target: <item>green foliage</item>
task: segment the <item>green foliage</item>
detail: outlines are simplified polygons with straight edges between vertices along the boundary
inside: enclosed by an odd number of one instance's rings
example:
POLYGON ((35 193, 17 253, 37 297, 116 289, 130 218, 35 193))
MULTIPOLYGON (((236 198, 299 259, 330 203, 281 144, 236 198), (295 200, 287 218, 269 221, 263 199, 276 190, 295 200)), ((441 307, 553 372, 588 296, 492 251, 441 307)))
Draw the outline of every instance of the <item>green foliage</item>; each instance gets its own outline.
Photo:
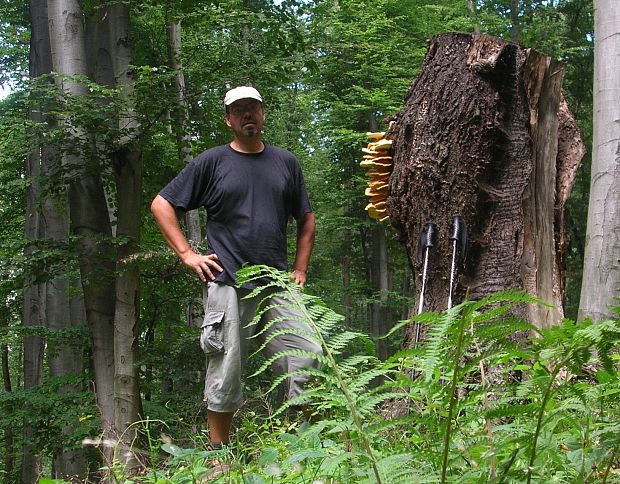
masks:
MULTIPOLYGON (((388 227, 388 252, 393 289, 380 294, 367 279, 373 267, 371 231, 376 227, 364 214, 363 179, 358 163, 367 130, 400 109, 405 94, 421 63, 429 36, 449 30, 472 32, 476 21, 484 33, 510 38, 510 1, 478 0, 475 18, 468 13, 466 0, 322 0, 312 1, 225 0, 216 2, 147 0, 130 2, 136 88, 131 101, 142 131, 133 134, 118 128, 116 119, 128 113, 124 93, 84 80, 89 92, 77 99, 57 90, 50 78, 28 82, 28 3, 9 0, 0 9, 0 82, 16 91, 0 103, 0 289, 3 299, 0 343, 8 345, 10 373, 16 395, 2 395, 2 424, 20 431, 23 403, 32 398, 35 411, 48 416, 36 441, 47 458, 64 444, 58 431, 69 407, 84 420, 79 435, 96 433, 97 418, 85 394, 73 403, 50 395, 60 387, 52 381, 40 390, 52 398, 46 406, 38 393, 20 393, 22 366, 21 296, 25 280, 46 281, 53 277, 76 277, 75 238, 60 242, 38 239, 23 242, 25 190, 38 183, 42 197, 60 195, 74 173, 64 170, 31 178, 24 162, 34 145, 83 153, 88 161, 87 168, 103 175, 113 208, 114 160, 119 138, 137 134, 144 158, 142 242, 137 260, 141 273, 140 379, 146 416, 174 423, 167 431, 184 448, 203 448, 194 428, 201 427, 200 398, 204 360, 197 343, 197 329, 187 327, 185 309, 189 303, 199 306, 200 287, 164 246, 148 210, 148 202, 182 167, 171 110, 176 102, 165 44, 166 13, 183 24, 182 60, 187 86, 193 152, 228 141, 221 101, 227 86, 250 81, 265 95, 268 120, 264 139, 294 151, 301 160, 319 225, 308 289, 338 313, 347 314, 348 332, 340 334, 341 318, 318 310, 310 316, 333 324, 328 340, 363 424, 380 472, 392 452, 398 468, 402 454, 423 481, 439 477, 450 384, 456 382, 449 460, 455 480, 461 471, 471 481, 489 479, 491 450, 481 430, 486 418, 495 418, 497 475, 513 481, 524 477, 514 469, 527 467, 526 437, 533 435, 537 407, 549 381, 538 360, 543 348, 558 344, 570 352, 568 328, 553 344, 547 337, 526 342, 510 339, 512 332, 529 332, 528 324, 505 315, 489 324, 463 322, 465 307, 450 314, 421 316, 415 320, 431 327, 433 337, 422 348, 401 351, 383 364, 377 361, 368 333, 368 305, 387 304, 395 321, 412 306, 404 282, 410 275, 404 252, 388 227), (393 425, 374 418, 376 404, 386 397, 401 402, 412 412, 393 425), (27 115, 34 106, 50 118, 65 117, 86 134, 81 140, 69 135, 60 123, 34 122, 27 115), (494 377, 508 383, 501 391, 480 384, 480 360, 494 377), (463 327, 461 366, 454 379, 455 328, 463 327), (343 261, 350 261, 350 282, 343 288, 343 261), (488 414, 479 410, 486 394, 490 398, 488 414)), ((235 479, 251 482, 308 482, 314 476, 352 482, 369 473, 370 460, 330 362, 315 377, 320 383, 310 395, 330 423, 327 427, 297 426, 288 420, 291 409, 281 409, 276 417, 261 389, 272 384, 263 373, 249 382, 257 408, 243 413, 231 459, 249 461, 248 470, 234 469, 235 479), (244 441, 261 442, 254 449, 244 441)), ((587 479, 587 471, 611 461, 609 447, 597 447, 598 442, 613 440, 612 414, 617 387, 615 373, 596 371, 595 376, 579 374, 561 390, 552 387, 538 439, 536 454, 548 456, 560 480, 587 479), (589 423, 585 423, 585 401, 591 410, 589 423), (569 455, 574 471, 563 469, 569 455)), ((566 66, 565 93, 586 141, 591 140, 593 19, 591 0, 520 1, 521 43, 559 58, 566 66)), ((588 154, 568 205, 567 220, 571 241, 567 256, 567 315, 576 316, 589 184, 588 154)), ((51 333, 39 328, 26 333, 45 336, 50 350, 65 337, 82 343, 84 333, 51 333)), ((182 458, 168 454, 173 462, 162 471, 171 481, 182 458)), ((607 366, 615 362, 612 351, 599 341, 599 358, 610 355, 607 366)), ((389 335, 394 348, 401 344, 398 330, 389 335)), ((82 2, 88 13, 97 7, 96 1, 82 2)), ((264 363, 256 358, 250 363, 255 371, 264 363)))
MULTIPOLYGON (((401 351, 384 363, 377 360, 371 347, 362 352, 367 336, 341 328, 341 317, 324 306, 320 300, 291 285, 286 274, 263 266, 243 269, 241 281, 269 277, 263 288, 279 289, 317 332, 314 336, 323 346, 322 369, 308 372, 314 380, 304 397, 273 410, 263 396, 257 395, 241 414, 232 446, 215 453, 206 449, 207 437, 194 432, 190 445, 171 443, 166 425, 161 438, 155 438, 156 426, 149 424, 152 461, 164 459, 144 476, 131 478, 133 482, 194 482, 209 474, 214 457, 232 466, 221 478, 220 482, 466 482, 610 482, 620 477, 616 459, 620 445, 618 419, 620 319, 578 323, 568 320, 555 327, 539 331, 515 316, 527 305, 539 302, 520 292, 503 291, 478 301, 466 301, 444 313, 420 315, 402 325, 418 322, 428 326, 427 339, 420 347, 401 351), (290 405, 303 403, 315 413, 311 423, 298 424, 290 405)), ((257 373, 267 370, 265 364, 257 373)))

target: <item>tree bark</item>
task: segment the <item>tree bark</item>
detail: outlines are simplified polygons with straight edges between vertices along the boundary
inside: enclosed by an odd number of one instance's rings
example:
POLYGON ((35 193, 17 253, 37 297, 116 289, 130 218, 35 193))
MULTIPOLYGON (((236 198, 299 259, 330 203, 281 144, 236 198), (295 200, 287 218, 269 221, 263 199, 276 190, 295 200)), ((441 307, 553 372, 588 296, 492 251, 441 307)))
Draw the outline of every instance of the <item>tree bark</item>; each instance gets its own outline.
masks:
MULTIPOLYGON (((85 159, 67 152, 62 155, 63 163, 68 170, 70 179, 68 194, 72 233, 78 237, 77 246, 86 313, 91 335, 95 375, 95 386, 98 405, 101 414, 104 437, 110 439, 114 437, 114 347, 113 330, 115 299, 114 284, 114 251, 109 242, 111 230, 103 187, 99 174, 86 167, 85 159)), ((76 0, 48 0, 48 14, 53 67, 56 72, 70 76, 88 74, 82 9, 76 0)), ((57 82, 64 91, 75 96, 84 96, 88 89, 82 83, 57 76, 57 82)), ((77 144, 90 142, 79 126, 71 126, 68 120, 64 120, 65 127, 73 136, 73 141, 77 144)), ((111 450, 105 447, 104 455, 111 465, 111 450)))
MULTIPOLYGON (((15 461, 14 444, 14 434, 13 427, 9 425, 3 429, 4 441, 4 446, 3 469, 6 476, 10 478, 13 474, 15 461)), ((2 344, 0 348, 1 352, 1 360, 3 380, 3 388, 6 393, 12 392, 12 386, 10 373, 9 356, 9 348, 8 344, 2 344)), ((9 414, 12 407, 9 407, 9 414)))
MULTIPOLYGON (((561 272, 556 259, 556 242, 565 229, 558 225, 563 204, 557 203, 553 195, 559 169, 570 185, 577 167, 566 169, 566 161, 558 158, 558 129, 564 134, 567 124, 559 125, 558 116, 563 68, 551 59, 511 43, 487 36, 450 33, 437 36, 432 39, 420 74, 406 94, 404 110, 397 114, 387 136, 393 139, 393 170, 390 180, 388 207, 390 218, 401 234, 413 266, 418 262, 417 247, 420 230, 428 222, 437 223, 440 239, 431 254, 425 311, 446 309, 452 256, 451 222, 454 215, 462 215, 469 229, 469 253, 465 266, 460 269, 455 300, 459 302, 469 288, 470 298, 476 299, 502 289, 523 289, 557 306, 549 311, 529 306, 522 314, 539 327, 547 327, 558 322, 562 315, 561 272)), ((407 343, 413 338, 410 330, 405 337, 407 343)))
POLYGON ((143 165, 140 144, 137 139, 139 125, 133 114, 134 74, 130 66, 132 57, 130 36, 129 7, 126 3, 116 2, 107 6, 107 15, 104 22, 108 22, 109 42, 109 56, 112 61, 115 85, 120 90, 126 104, 126 111, 120 115, 118 121, 122 136, 118 143, 113 162, 116 182, 117 210, 116 236, 121 238, 117 251, 117 265, 115 319, 114 333, 115 369, 114 385, 115 427, 121 444, 116 449, 116 458, 124 464, 126 473, 130 475, 136 472, 141 464, 133 450, 137 444, 137 423, 141 418, 141 400, 139 388, 138 356, 139 340, 140 297, 139 269, 136 258, 140 240, 142 200, 142 183, 143 165))
MULTIPOLYGON (((392 324, 391 318, 392 318, 391 312, 388 306, 388 293, 390 289, 390 279, 385 225, 381 224, 375 224, 371 231, 371 257, 369 267, 370 279, 374 293, 373 298, 379 300, 370 304, 370 311, 369 318, 371 334, 375 343, 377 357, 382 361, 387 359, 388 355, 388 348, 386 340, 381 339, 389 330, 392 324)), ((369 113, 369 130, 375 133, 378 129, 377 121, 373 113, 369 113)))
POLYGON ((597 320, 613 317, 612 307, 620 305, 617 299, 620 292, 620 88, 620 3, 614 0, 594 0, 595 28, 593 142, 590 194, 587 222, 584 265, 579 312, 580 320, 587 317, 597 320))
MULTIPOLYGON (((47 10, 45 1, 31 0, 29 5, 32 25, 30 51, 30 78, 34 79, 51 72, 49 38, 47 26, 47 10)), ((37 208, 41 193, 40 184, 42 149, 36 149, 28 155, 26 173, 30 183, 26 192, 25 240, 32 245, 25 250, 26 256, 34 251, 34 246, 41 237, 41 217, 37 208)), ((37 280, 36 276, 29 274, 25 279, 23 314, 23 324, 25 329, 29 330, 44 326, 45 296, 45 284, 37 280)), ((24 389, 31 389, 41 384, 43 367, 44 341, 42 337, 26 332, 23 345, 23 357, 24 389)), ((36 430, 25 420, 23 432, 22 463, 22 482, 35 482, 40 473, 41 459, 36 453, 36 448, 33 442, 36 430)), ((30 110, 29 117, 33 122, 42 123, 46 121, 39 111, 34 108, 30 110)))
MULTIPOLYGON (((166 9, 167 39, 168 65, 175 73, 173 89, 175 94, 175 104, 172 110, 172 117, 179 155, 185 164, 189 163, 192 159, 191 135, 189 119, 188 106, 186 99, 186 85, 184 73, 181 62, 182 36, 181 21, 173 20, 169 4, 166 9)), ((192 210, 185 213, 184 219, 188 240, 195 244, 202 243, 202 234, 198 210, 192 210)), ((187 306, 187 321, 190 326, 200 326, 202 319, 202 295, 198 294, 187 306)))
POLYGON ((391 312, 388 306, 388 293, 390 289, 390 283, 388 259, 385 225, 381 224, 376 224, 372 231, 372 249, 371 272, 373 288, 375 291, 374 298, 379 300, 371 304, 370 321, 371 334, 374 340, 376 348, 376 354, 379 359, 383 361, 389 357, 388 350, 387 341, 380 338, 386 334, 393 324, 391 312))
POLYGON ((342 258, 342 274, 343 290, 344 322, 345 328, 350 328, 352 323, 352 299, 351 292, 352 294, 351 282, 352 260, 349 248, 352 242, 352 236, 351 231, 348 227, 343 230, 343 238, 344 246, 346 249, 342 258))
POLYGON ((510 7, 510 16, 511 26, 510 30, 511 36, 511 41, 515 43, 520 43, 520 31, 519 8, 519 0, 511 0, 510 7))
MULTIPOLYGON (((83 322, 72 318, 71 311, 71 297, 69 293, 69 282, 64 275, 53 277, 46 284, 46 320, 48 328, 52 331, 61 331, 79 325, 83 322)), ((82 372, 82 348, 75 345, 71 339, 63 339, 59 337, 56 341, 54 353, 49 356, 50 377, 80 376, 82 372)), ((69 222, 67 216, 58 208, 66 205, 66 201, 59 200, 62 194, 53 199, 48 195, 45 200, 43 210, 45 238, 54 242, 67 242, 69 233, 69 222)), ((54 457, 54 476, 61 479, 84 478, 86 471, 84 454, 81 450, 66 450, 54 457)), ((42 168, 44 175, 51 176, 58 176, 50 166, 51 160, 44 158, 42 168)), ((77 420, 71 424, 66 425, 62 430, 64 437, 69 438, 78 424, 77 420)), ((75 386, 62 386, 59 391, 63 393, 79 391, 75 386)), ((57 269, 50 268, 56 273, 57 269)))
POLYGON ((476 33, 480 33, 480 23, 478 19, 476 9, 476 5, 474 4, 474 0, 467 0, 467 4, 468 10, 471 16, 474 21, 474 32, 476 33))
MULTIPOLYGON (((76 303, 72 299, 81 299, 75 296, 70 296, 69 281, 65 276, 66 268, 46 266, 45 271, 49 279, 45 284, 45 313, 44 318, 48 328, 52 332, 80 326, 85 323, 85 318, 70 311, 76 303)), ((67 243, 69 235, 69 220, 64 208, 67 204, 66 190, 47 190, 40 194, 39 202, 42 207, 41 218, 41 237, 54 243, 67 243)), ((66 440, 65 449, 53 457, 54 477, 62 479, 83 479, 86 474, 86 464, 83 450, 76 446, 71 437, 78 425, 77 420, 62 427, 62 433, 66 440)), ((79 344, 75 345, 72 340, 60 337, 54 338, 53 344, 55 351, 51 352, 48 359, 50 378, 80 376, 83 370, 82 357, 83 350, 79 344)), ((51 52, 46 1, 38 0, 30 4, 40 12, 36 27, 33 20, 33 31, 39 31, 36 36, 40 44, 40 49, 45 49, 45 53, 41 52, 47 59, 47 68, 51 69, 51 52)), ((57 154, 51 147, 45 146, 38 150, 41 175, 48 180, 61 179, 60 166, 57 154)), ((62 386, 59 391, 65 393, 80 391, 77 386, 62 386)), ((53 120, 48 120, 49 125, 53 124, 53 120)))

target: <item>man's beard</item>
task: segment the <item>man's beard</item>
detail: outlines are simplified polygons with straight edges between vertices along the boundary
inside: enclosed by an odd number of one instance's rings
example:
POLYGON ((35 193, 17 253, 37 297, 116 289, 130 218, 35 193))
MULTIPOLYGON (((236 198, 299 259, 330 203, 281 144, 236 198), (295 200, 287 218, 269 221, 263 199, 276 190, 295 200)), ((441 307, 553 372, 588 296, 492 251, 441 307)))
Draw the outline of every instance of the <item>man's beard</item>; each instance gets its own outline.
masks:
POLYGON ((247 125, 242 128, 242 131, 244 135, 248 137, 253 137, 260 133, 259 132, 257 126, 254 124, 250 125, 247 125))

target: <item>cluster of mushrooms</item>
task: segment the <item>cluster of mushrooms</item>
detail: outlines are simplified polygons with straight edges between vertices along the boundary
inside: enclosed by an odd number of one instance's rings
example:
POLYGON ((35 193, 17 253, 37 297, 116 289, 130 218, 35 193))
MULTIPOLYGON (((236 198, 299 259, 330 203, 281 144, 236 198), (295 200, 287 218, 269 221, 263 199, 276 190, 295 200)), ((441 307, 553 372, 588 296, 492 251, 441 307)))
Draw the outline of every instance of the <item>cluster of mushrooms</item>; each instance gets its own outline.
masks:
POLYGON ((366 176, 370 178, 365 193, 369 200, 369 202, 365 209, 370 217, 376 220, 385 221, 389 219, 386 204, 392 162, 391 151, 392 141, 385 138, 385 132, 367 133, 367 135, 372 141, 368 143, 367 148, 363 148, 363 160, 360 164, 361 167, 368 169, 366 176))

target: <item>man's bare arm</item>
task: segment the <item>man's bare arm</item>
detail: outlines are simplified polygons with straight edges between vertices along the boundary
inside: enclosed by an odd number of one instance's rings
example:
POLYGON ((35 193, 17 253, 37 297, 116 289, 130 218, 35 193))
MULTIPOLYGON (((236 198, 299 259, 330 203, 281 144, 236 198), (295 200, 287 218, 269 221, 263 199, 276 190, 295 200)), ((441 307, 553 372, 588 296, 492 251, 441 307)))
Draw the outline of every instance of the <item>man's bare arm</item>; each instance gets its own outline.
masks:
POLYGON ((179 257, 183 263, 196 272, 202 282, 206 282, 207 277, 211 280, 216 279, 213 274, 211 268, 221 272, 222 268, 216 262, 218 259, 216 254, 204 255, 196 253, 192 248, 181 230, 174 207, 165 199, 158 194, 151 203, 151 211, 159 226, 161 232, 166 242, 179 257))
POLYGON ((293 276, 297 284, 302 285, 306 282, 307 272, 315 238, 315 218, 314 213, 308 212, 301 217, 297 222, 297 241, 295 261, 293 267, 293 276))

